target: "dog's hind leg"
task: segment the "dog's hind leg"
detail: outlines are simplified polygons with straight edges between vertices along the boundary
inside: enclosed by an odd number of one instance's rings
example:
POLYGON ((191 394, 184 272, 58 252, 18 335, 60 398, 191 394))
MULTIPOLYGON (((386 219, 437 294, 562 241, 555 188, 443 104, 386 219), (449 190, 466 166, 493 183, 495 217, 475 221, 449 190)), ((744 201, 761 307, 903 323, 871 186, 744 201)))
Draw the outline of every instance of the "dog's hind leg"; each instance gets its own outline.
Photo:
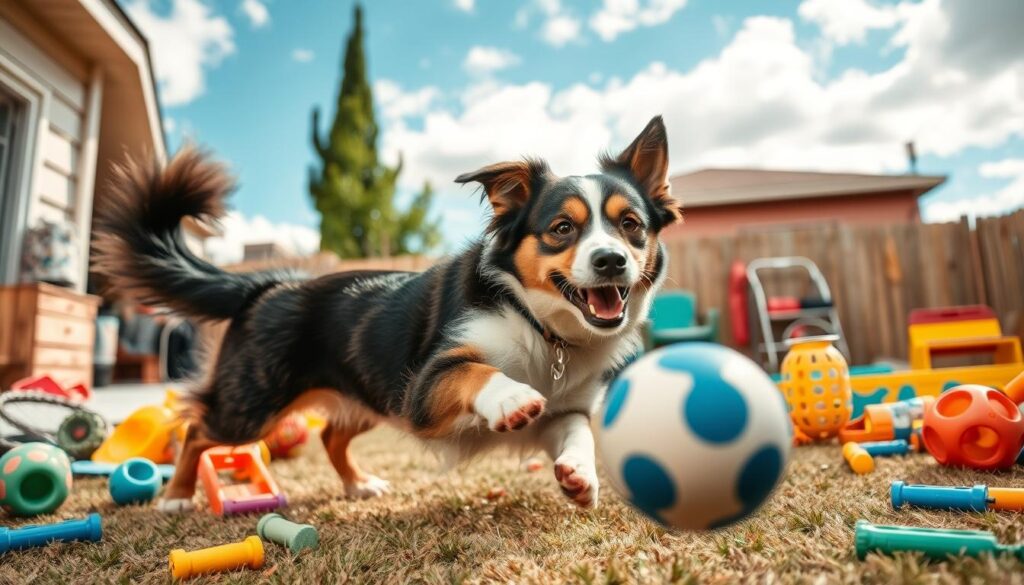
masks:
POLYGON ((327 451, 328 456, 344 485, 346 495, 355 498, 365 498, 381 496, 389 491, 389 483, 385 480, 365 472, 360 469, 349 450, 350 443, 354 437, 372 428, 375 424, 371 422, 360 422, 352 424, 336 421, 332 421, 327 424, 322 433, 322 440, 327 451))
POLYGON ((171 513, 190 511, 194 508, 192 498, 195 492, 200 456, 206 449, 216 446, 217 443, 206 437, 199 422, 195 422, 190 425, 176 462, 174 474, 167 485, 163 497, 159 500, 157 507, 160 511, 171 513))

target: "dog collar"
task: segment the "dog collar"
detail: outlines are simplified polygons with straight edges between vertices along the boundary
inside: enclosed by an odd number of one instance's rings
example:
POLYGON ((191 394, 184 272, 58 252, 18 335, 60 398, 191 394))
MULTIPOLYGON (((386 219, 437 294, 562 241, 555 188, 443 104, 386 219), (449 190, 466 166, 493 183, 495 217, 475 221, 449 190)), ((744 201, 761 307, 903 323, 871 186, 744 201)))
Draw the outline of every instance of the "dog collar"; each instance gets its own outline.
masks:
POLYGON ((546 341, 552 345, 553 353, 551 367, 551 375, 553 380, 558 381, 562 379, 565 373, 568 357, 566 350, 570 345, 565 339, 552 332, 541 324, 514 295, 509 295, 508 300, 513 307, 542 337, 546 341))

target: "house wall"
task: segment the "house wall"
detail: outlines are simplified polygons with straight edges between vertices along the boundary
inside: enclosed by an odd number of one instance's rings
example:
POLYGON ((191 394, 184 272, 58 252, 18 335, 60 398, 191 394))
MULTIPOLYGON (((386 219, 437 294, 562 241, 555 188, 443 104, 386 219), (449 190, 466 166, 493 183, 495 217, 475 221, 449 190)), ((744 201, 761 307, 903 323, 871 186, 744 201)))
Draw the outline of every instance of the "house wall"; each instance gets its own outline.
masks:
MULTIPOLYGON (((13 3, 0 1, 0 82, 13 80, 28 89, 34 119, 22 120, 28 123, 26 138, 20 145, 22 157, 27 157, 26 172, 19 177, 17 193, 28 199, 23 205, 24 213, 20 228, 34 226, 40 219, 88 226, 87 217, 91 212, 91 188, 82 189, 83 174, 94 168, 95 148, 87 149, 83 158, 83 145, 96 138, 89 135, 96 123, 90 117, 91 103, 98 99, 95 76, 90 74, 89 66, 46 30, 44 26, 13 3)), ((88 234, 79 233, 80 240, 88 243, 88 234)), ((10 234, 20 242, 21 234, 10 234)))
POLYGON ((837 222, 852 225, 870 225, 919 222, 919 215, 916 194, 907 192, 890 192, 871 195, 819 198, 734 205, 687 208, 684 195, 683 200, 685 223, 669 227, 664 233, 664 237, 703 237, 719 235, 731 235, 743 229, 769 228, 773 226, 790 226, 794 224, 837 222))

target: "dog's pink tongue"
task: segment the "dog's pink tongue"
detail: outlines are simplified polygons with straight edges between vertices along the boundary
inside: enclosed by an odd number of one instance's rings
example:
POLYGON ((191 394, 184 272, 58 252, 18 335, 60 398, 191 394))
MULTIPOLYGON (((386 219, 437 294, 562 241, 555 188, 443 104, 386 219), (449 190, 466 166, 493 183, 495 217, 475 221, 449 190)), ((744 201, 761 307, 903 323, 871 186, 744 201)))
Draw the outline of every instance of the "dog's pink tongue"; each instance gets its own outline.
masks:
POLYGON ((595 288, 585 289, 588 304, 592 314, 601 319, 611 320, 617 318, 622 312, 624 307, 624 303, 615 287, 601 287, 595 288))

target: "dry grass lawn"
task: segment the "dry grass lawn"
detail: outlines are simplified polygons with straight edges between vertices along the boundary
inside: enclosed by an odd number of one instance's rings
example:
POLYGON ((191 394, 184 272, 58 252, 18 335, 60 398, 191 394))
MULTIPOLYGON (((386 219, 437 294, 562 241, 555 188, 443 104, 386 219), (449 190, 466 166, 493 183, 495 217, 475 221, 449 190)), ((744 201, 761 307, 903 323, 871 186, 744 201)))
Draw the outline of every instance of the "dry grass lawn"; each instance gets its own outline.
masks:
MULTIPOLYGON (((891 479, 947 484, 983 483, 1024 488, 1024 469, 999 475, 940 469, 926 456, 880 460, 877 472, 862 478, 849 473, 836 446, 797 448, 786 478, 770 502, 753 519, 720 532, 678 535, 651 524, 624 504, 605 483, 601 507, 594 513, 577 512, 562 498, 553 481, 550 468, 527 474, 517 459, 495 455, 455 474, 438 475, 434 460, 413 443, 382 429, 359 439, 356 447, 365 465, 392 481, 393 493, 376 501, 349 501, 339 497, 340 485, 320 448, 311 448, 299 459, 273 463, 273 471, 290 498, 290 516, 319 526, 322 541, 320 549, 293 558, 284 548, 269 543, 263 570, 243 570, 195 579, 193 583, 447 583, 464 582, 599 583, 711 582, 1024 583, 1024 564, 1010 558, 959 559, 930 563, 916 556, 854 558, 851 528, 859 517, 874 522, 993 530, 1003 542, 1024 541, 1024 515, 890 510, 886 489, 891 479), (485 498, 490 488, 501 486, 508 492, 493 502, 485 498)), ((59 544, 0 556, 0 583, 89 583, 170 582, 166 555, 171 548, 195 549, 235 541, 255 533, 256 517, 218 518, 204 511, 181 516, 165 516, 144 507, 117 508, 109 499, 103 479, 81 479, 58 515, 37 519, 43 523, 99 511, 105 520, 102 543, 59 544)))

